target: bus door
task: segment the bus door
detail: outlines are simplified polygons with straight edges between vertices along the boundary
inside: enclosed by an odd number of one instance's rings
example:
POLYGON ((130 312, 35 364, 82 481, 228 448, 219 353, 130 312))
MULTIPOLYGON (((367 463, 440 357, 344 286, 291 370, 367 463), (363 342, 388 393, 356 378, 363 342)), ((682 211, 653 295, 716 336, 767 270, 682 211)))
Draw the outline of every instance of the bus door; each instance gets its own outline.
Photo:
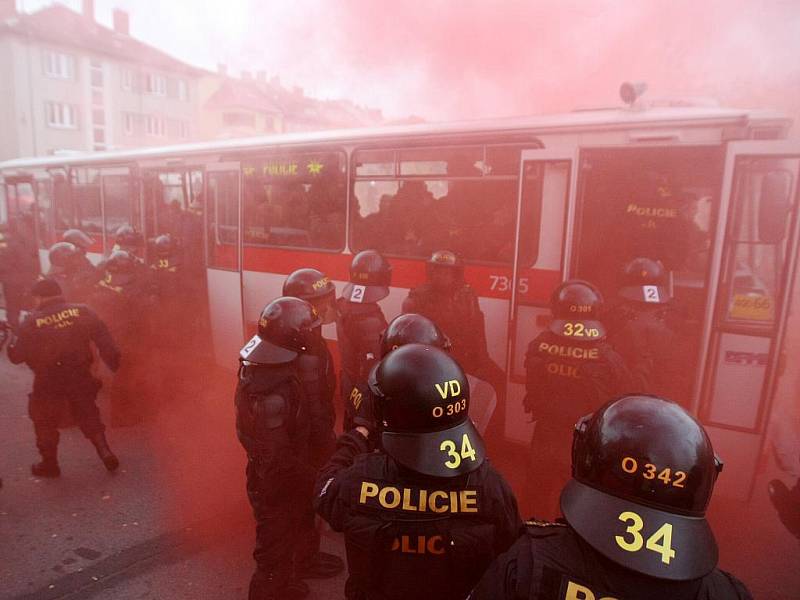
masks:
MULTIPOLYGON (((698 373, 696 408, 702 421, 709 429, 715 448, 726 461, 735 465, 740 477, 723 477, 720 482, 730 495, 738 497, 749 495, 767 442, 766 432, 774 406, 785 418, 796 413, 797 353, 800 349, 800 337, 786 324, 792 303, 792 290, 798 254, 798 180, 800 176, 800 143, 746 141, 729 144, 722 195, 722 223, 715 250, 715 272, 712 276, 703 342, 702 367, 698 373)), ((799 421, 783 418, 784 424, 799 421)))
POLYGON ((4 177, 4 194, 6 201, 5 205, 6 217, 9 223, 21 228, 26 232, 26 239, 31 240, 31 246, 38 248, 38 242, 36 238, 38 227, 38 206, 35 192, 36 188, 33 175, 26 175, 8 176, 4 177))
POLYGON ((525 355, 529 344, 547 325, 549 318, 549 302, 552 292, 565 277, 565 265, 569 265, 567 241, 571 227, 570 198, 574 197, 577 148, 525 150, 521 155, 517 217, 516 245, 510 309, 509 348, 506 370, 508 379, 505 421, 505 437, 517 442, 530 443, 533 428, 530 415, 525 414, 523 404, 525 389, 525 355))
POLYGON ((216 363, 232 370, 236 368, 239 351, 243 344, 244 327, 243 322, 241 260, 241 208, 240 197, 241 183, 239 162, 208 164, 205 169, 206 227, 206 271, 211 329, 216 363))

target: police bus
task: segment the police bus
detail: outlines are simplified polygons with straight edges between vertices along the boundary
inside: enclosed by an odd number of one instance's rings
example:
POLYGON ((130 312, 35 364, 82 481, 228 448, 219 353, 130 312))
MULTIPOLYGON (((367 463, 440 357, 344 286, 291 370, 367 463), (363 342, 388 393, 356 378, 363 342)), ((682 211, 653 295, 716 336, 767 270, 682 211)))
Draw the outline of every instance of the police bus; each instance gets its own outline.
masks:
MULTIPOLYGON (((550 294, 562 280, 579 277, 595 283, 610 304, 616 296, 620 269, 638 255, 662 261, 670 275, 669 287, 680 313, 676 394, 708 428, 720 453, 741 473, 756 474, 773 405, 779 388, 785 368, 785 348, 797 254, 800 144, 786 139, 791 120, 769 111, 640 102, 629 97, 629 106, 538 117, 280 135, 148 149, 12 160, 0 164, 2 220, 32 209, 44 272, 47 268, 47 249, 67 228, 80 228, 94 237, 93 260, 111 251, 114 230, 127 222, 150 238, 168 231, 179 238, 189 265, 203 282, 197 288, 207 301, 214 352, 220 364, 232 367, 265 302, 279 296, 285 275, 300 267, 317 267, 342 286, 353 253, 372 247, 391 259, 394 287, 382 306, 389 319, 397 314, 408 289, 424 281, 426 260, 434 250, 451 249, 466 261, 465 279, 477 291, 485 317, 490 356, 508 372, 506 403, 498 408, 507 440, 528 444, 532 426, 522 408, 525 348, 546 324, 550 294)), ((324 334, 333 341, 336 330, 328 324, 324 334)), ((730 492, 747 496, 747 484, 730 492)))

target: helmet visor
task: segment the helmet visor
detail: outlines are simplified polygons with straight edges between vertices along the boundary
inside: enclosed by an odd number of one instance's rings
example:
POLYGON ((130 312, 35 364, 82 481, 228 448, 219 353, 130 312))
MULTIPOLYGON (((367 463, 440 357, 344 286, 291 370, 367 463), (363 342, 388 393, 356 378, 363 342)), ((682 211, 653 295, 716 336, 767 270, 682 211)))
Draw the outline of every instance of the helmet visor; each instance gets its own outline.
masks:
POLYGON ((644 303, 663 304, 669 302, 671 298, 668 289, 662 286, 652 285, 644 285, 640 286, 627 286, 620 289, 619 296, 627 300, 644 303))
POLYGON ((240 358, 247 361, 262 364, 282 364, 292 361, 298 354, 295 352, 277 345, 255 334, 240 351, 240 358))
POLYGON ((470 419, 451 428, 433 432, 421 433, 414 433, 383 431, 381 438, 384 451, 404 466, 423 475, 448 478, 455 477, 476 470, 484 462, 486 455, 484 441, 470 419))
POLYGON ((373 303, 386 298, 389 294, 389 288, 385 286, 365 285, 355 284, 351 282, 345 285, 341 296, 346 300, 353 303, 373 303))
POLYGON ((711 529, 704 517, 690 517, 656 509, 611 495, 572 479, 561 493, 561 509, 567 521, 583 539, 597 551, 617 564, 642 574, 662 579, 681 581, 701 578, 715 568, 718 560, 718 548, 711 529))

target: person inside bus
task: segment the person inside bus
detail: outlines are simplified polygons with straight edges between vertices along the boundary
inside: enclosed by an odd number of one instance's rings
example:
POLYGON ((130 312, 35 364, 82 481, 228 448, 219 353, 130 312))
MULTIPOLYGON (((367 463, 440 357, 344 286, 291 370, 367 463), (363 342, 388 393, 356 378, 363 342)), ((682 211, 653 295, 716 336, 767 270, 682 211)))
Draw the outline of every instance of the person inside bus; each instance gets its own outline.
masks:
POLYGON ((607 341, 605 324, 599 320, 603 307, 603 299, 598 289, 590 283, 579 280, 568 280, 555 289, 551 299, 552 319, 547 328, 530 343, 525 356, 526 378, 526 394, 523 401, 525 410, 535 421, 529 464, 529 479, 536 492, 533 514, 539 517, 555 517, 558 513, 558 493, 569 476, 570 433, 575 422, 581 415, 597 409, 614 396, 631 391, 632 384, 629 372, 623 360, 607 341))
POLYGON ((39 266, 38 249, 36 248, 31 215, 23 214, 5 223, 0 224, 0 281, 2 285, 6 314, 6 319, 13 332, 17 331, 20 321, 20 313, 26 306, 27 293, 39 274, 39 266))
MULTIPOLYGON (((426 263, 426 283, 410 290, 402 306, 402 313, 419 313, 435 322, 451 340, 453 356, 467 373, 487 382, 493 387, 500 407, 504 406, 505 392, 505 373, 489 356, 487 345, 484 315, 480 308, 476 292, 464 279, 464 264, 457 255, 447 250, 437 250, 426 263)), ((502 421, 502 412, 495 421, 495 425, 502 421)))

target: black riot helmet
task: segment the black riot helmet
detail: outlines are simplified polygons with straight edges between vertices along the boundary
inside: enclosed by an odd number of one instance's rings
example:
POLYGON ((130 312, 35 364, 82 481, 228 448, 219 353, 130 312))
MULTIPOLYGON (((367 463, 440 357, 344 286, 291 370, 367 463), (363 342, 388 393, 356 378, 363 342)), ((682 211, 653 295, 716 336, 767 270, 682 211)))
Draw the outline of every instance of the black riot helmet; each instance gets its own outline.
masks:
POLYGON ((308 351, 319 339, 320 316, 314 307, 307 301, 294 297, 281 297, 267 304, 260 314, 257 332, 240 351, 240 358, 249 362, 263 364, 280 364, 290 362, 300 353, 308 351))
POLYGON ((171 236, 168 234, 162 234, 155 238, 154 242, 153 242, 155 250, 157 256, 162 257, 167 257, 171 255, 173 251, 173 242, 171 236))
POLYGON ((106 271, 112 274, 131 274, 135 268, 136 260, 131 253, 125 250, 114 250, 106 261, 105 266, 106 271))
POLYGON ((678 404, 654 396, 632 395, 610 401, 596 412, 581 419, 575 428, 572 456, 572 479, 561 493, 561 507, 567 521, 583 539, 603 555, 622 566, 649 576, 672 580, 697 579, 710 572, 717 565, 718 551, 713 534, 705 518, 706 509, 722 464, 715 456, 711 443, 702 426, 678 404))
POLYGON ((62 236, 62 241, 71 243, 71 244, 75 245, 78 250, 85 253, 89 250, 94 243, 93 239, 80 229, 67 229, 62 236))
POLYGON ((118 228, 115 233, 115 245, 119 247, 119 249, 127 250, 140 247, 142 244, 142 237, 131 225, 125 224, 118 228))
POLYGON ((390 322, 381 337, 381 358, 385 357, 390 351, 407 344, 414 343, 440 348, 446 351, 450 351, 451 345, 449 338, 445 335, 433 321, 422 315, 414 313, 407 313, 398 316, 390 322))
POLYGON ((603 298, 600 292, 595 286, 588 282, 580 280, 570 280, 561 284, 553 293, 551 297, 551 309, 553 318, 549 326, 550 331, 556 335, 576 341, 590 341, 603 339, 606 334, 606 330, 599 318, 603 305, 603 298))
POLYGON ((343 288, 342 297, 353 303, 376 302, 388 296, 391 283, 392 268, 386 259, 376 250, 365 250, 355 255, 350 265, 350 282, 343 288))
POLYGON ((54 267, 61 269, 67 269, 71 266, 80 252, 74 244, 67 242, 58 242, 49 249, 48 257, 50 264, 54 267))
POLYGON ((669 302, 670 298, 669 290, 666 286, 666 271, 661 261, 640 257, 629 262, 624 268, 622 274, 622 283, 619 294, 622 298, 636 302, 662 304, 669 302))
POLYGON ((288 276, 283 285, 282 292, 284 296, 290 296, 306 300, 316 308, 324 324, 331 323, 336 319, 335 306, 335 286, 328 276, 313 268, 303 268, 295 271, 288 276))
POLYGON ((458 363, 448 354, 440 349, 420 344, 408 344, 389 353, 376 367, 374 381, 370 382, 370 388, 375 396, 376 411, 382 420, 381 444, 385 452, 406 468, 425 475, 437 477, 455 477, 478 469, 485 459, 485 447, 482 439, 469 417, 470 393, 468 380, 458 363))
POLYGON ((439 250, 434 252, 426 263, 426 276, 429 283, 436 289, 440 291, 446 291, 451 290, 464 281, 464 265, 462 260, 454 253, 448 250, 439 250))

